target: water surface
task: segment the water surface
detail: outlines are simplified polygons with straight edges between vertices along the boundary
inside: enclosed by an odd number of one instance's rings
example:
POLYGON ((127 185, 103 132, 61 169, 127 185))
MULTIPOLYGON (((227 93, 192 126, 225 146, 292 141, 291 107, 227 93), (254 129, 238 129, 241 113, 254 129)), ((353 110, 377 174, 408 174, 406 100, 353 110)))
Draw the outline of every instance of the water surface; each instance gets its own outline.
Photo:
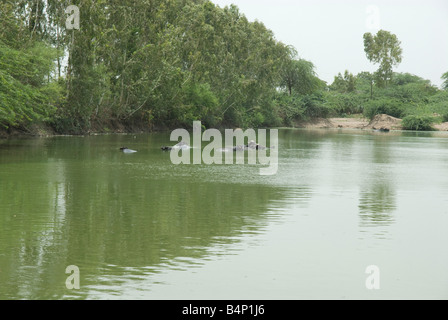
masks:
POLYGON ((259 176, 259 165, 172 165, 168 152, 162 152, 159 146, 169 144, 169 133, 0 140, 0 298, 5 299, 448 299, 448 135, 439 133, 392 132, 388 134, 357 130, 316 130, 282 129, 279 133, 277 175, 259 176), (74 264, 80 269, 80 289, 67 289, 65 268, 74 264), (380 269, 380 289, 367 289, 365 268, 371 264, 380 269), (139 151, 134 154, 123 154, 117 149, 124 145, 139 151))

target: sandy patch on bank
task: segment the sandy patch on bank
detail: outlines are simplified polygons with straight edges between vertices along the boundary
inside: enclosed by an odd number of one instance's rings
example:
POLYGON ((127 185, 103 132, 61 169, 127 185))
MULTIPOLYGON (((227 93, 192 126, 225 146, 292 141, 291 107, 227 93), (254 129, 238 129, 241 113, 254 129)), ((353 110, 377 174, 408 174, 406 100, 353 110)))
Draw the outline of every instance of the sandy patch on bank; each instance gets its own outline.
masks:
POLYGON ((402 120, 402 119, 397 118, 384 114, 379 114, 374 117, 365 128, 376 129, 401 130, 402 128, 401 124, 402 120))
POLYGON ((362 129, 379 129, 400 130, 402 129, 401 124, 401 119, 395 118, 384 114, 376 115, 373 120, 369 121, 369 119, 361 117, 343 118, 316 119, 312 121, 297 123, 297 127, 308 128, 339 128, 362 129))
POLYGON ((334 123, 333 118, 318 118, 308 121, 300 121, 295 124, 295 127, 304 128, 333 128, 335 127, 334 123))
POLYGON ((448 131, 448 122, 443 122, 445 123, 437 124, 433 125, 434 128, 440 131, 448 131))
MULTIPOLYGON (((361 117, 345 118, 330 118, 326 119, 322 118, 313 120, 308 122, 298 122, 295 127, 306 128, 339 128, 362 129, 366 129, 379 130, 383 129, 394 130, 403 130, 401 123, 402 119, 397 118, 384 114, 377 115, 370 121, 366 118, 361 117)), ((434 129, 441 131, 448 131, 448 122, 437 124, 433 124, 434 129)))
POLYGON ((331 118, 331 122, 332 122, 334 128, 343 128, 360 129, 365 128, 369 123, 368 119, 364 118, 331 118))

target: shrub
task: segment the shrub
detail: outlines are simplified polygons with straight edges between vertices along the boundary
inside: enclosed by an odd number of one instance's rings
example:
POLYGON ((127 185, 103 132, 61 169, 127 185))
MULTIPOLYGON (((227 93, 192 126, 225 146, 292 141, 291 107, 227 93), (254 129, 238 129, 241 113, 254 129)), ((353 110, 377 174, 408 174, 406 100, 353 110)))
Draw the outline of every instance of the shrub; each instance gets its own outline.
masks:
POLYGON ((428 131, 434 130, 432 126, 431 126, 434 120, 434 118, 430 116, 429 116, 410 115, 403 118, 402 123, 403 129, 407 130, 428 131))
POLYGON ((188 126, 195 120, 201 120, 206 127, 213 127, 217 123, 219 119, 217 110, 219 102, 218 99, 212 91, 208 83, 192 83, 182 88, 183 100, 183 104, 175 109, 175 117, 181 125, 188 126))
POLYGON ((263 117, 263 121, 262 125, 269 127, 274 127, 281 126, 282 124, 282 117, 281 119, 279 108, 274 104, 274 100, 272 102, 267 104, 262 108, 260 108, 260 111, 263 117))
POLYGON ((442 115, 442 118, 443 122, 448 122, 448 113, 446 113, 442 115))
POLYGON ((55 111, 53 104, 61 98, 59 88, 57 83, 48 81, 48 75, 51 73, 53 62, 57 55, 53 49, 41 43, 37 43, 30 47, 21 50, 17 50, 6 45, 0 40, 0 127, 19 126, 25 126, 34 121, 48 121, 51 116, 55 111))
POLYGON ((396 99, 380 98, 382 99, 371 100, 366 103, 364 107, 364 115, 372 120, 375 115, 380 114, 386 114, 397 118, 401 118, 404 114, 405 109, 405 105, 400 101, 396 99))
POLYGON ((347 93, 343 94, 336 92, 327 92, 324 97, 327 101, 327 105, 331 108, 332 113, 336 116, 345 116, 351 114, 358 114, 363 112, 364 97, 362 95, 358 95, 353 93, 347 93))
POLYGON ((326 102, 321 93, 314 93, 310 95, 306 95, 301 99, 301 103, 305 111, 305 115, 309 117, 310 118, 314 118, 318 117, 325 118, 330 114, 330 108, 326 105, 325 101, 326 102))
POLYGON ((283 122, 284 125, 292 125, 294 121, 303 119, 304 115, 304 109, 301 103, 300 97, 297 95, 289 95, 285 93, 278 93, 275 98, 275 104, 278 109, 278 113, 283 122))

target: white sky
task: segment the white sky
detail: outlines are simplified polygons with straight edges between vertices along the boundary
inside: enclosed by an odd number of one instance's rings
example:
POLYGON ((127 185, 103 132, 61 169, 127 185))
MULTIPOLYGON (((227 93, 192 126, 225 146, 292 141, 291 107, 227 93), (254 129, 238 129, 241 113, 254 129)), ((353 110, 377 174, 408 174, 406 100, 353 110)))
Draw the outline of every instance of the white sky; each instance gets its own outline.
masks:
POLYGON ((397 35, 403 49, 403 59, 400 65, 393 70, 399 72, 408 72, 429 80, 438 87, 442 82, 441 75, 448 71, 448 0, 442 0, 294 0, 210 0, 221 7, 232 4, 237 5, 242 13, 251 21, 260 20, 267 28, 272 30, 277 40, 296 48, 300 57, 312 61, 320 78, 330 84, 339 71, 343 73, 346 69, 355 74, 362 71, 374 71, 378 67, 368 61, 364 52, 363 41, 363 33, 368 32, 375 33, 381 28, 397 35))

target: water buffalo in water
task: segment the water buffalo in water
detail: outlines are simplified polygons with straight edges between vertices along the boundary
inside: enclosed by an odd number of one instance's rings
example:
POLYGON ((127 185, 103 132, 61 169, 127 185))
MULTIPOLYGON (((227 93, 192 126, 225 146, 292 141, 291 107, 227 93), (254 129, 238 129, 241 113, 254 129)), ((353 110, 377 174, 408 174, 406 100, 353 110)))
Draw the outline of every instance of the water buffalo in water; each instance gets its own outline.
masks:
POLYGON ((173 146, 163 146, 162 145, 161 150, 165 151, 169 151, 173 149, 183 149, 181 150, 189 149, 190 147, 186 142, 182 141, 173 146))
POLYGON ((130 149, 127 147, 120 147, 120 150, 124 153, 134 153, 138 151, 130 149))

